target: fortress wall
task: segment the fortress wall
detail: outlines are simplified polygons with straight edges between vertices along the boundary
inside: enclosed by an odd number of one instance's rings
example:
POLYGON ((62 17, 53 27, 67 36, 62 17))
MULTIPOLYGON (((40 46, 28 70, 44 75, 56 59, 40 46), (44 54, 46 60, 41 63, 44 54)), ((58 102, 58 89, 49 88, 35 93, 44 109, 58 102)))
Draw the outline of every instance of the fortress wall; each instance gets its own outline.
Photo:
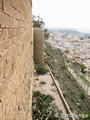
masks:
POLYGON ((32 90, 33 70, 33 50, 32 31, 32 7, 31 0, 0 0, 0 120, 31 120, 31 114, 32 90))
POLYGON ((34 31, 34 60, 36 64, 40 64, 44 65, 44 30, 41 28, 34 28, 33 33, 34 31))

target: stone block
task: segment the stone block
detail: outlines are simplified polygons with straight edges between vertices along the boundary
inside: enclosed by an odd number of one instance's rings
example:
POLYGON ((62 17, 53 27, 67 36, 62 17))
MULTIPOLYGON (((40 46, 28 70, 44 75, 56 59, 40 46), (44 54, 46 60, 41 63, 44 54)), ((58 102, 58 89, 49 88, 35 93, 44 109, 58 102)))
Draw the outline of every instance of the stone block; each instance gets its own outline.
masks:
POLYGON ((0 0, 0 13, 3 9, 3 0, 0 0))

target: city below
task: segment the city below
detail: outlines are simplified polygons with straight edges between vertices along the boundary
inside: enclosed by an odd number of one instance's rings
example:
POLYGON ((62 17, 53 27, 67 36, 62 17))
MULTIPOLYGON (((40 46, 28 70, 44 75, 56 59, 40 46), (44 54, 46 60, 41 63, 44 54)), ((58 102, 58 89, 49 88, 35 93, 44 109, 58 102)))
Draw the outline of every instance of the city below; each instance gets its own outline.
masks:
POLYGON ((67 57, 63 59, 66 61, 68 61, 65 59, 69 59, 70 63, 65 62, 69 71, 73 76, 81 87, 85 90, 86 94, 90 96, 90 34, 86 33, 82 33, 72 29, 66 30, 68 29, 59 29, 61 30, 57 29, 58 30, 54 29, 49 29, 49 40, 48 38, 47 42, 52 45, 53 48, 57 48, 61 50, 64 56, 65 56, 67 57), (79 70, 77 66, 77 65, 75 67, 75 63, 76 64, 77 64, 82 67, 86 69, 85 70, 84 72, 80 71, 79 70))
POLYGON ((64 52, 66 52, 67 56, 74 59, 80 63, 83 63, 89 71, 90 69, 90 34, 86 33, 81 33, 75 30, 71 29, 67 30, 69 29, 62 29, 58 30, 60 29, 56 30, 51 29, 49 30, 50 36, 48 40, 52 45, 55 45, 53 46, 59 48, 64 52))

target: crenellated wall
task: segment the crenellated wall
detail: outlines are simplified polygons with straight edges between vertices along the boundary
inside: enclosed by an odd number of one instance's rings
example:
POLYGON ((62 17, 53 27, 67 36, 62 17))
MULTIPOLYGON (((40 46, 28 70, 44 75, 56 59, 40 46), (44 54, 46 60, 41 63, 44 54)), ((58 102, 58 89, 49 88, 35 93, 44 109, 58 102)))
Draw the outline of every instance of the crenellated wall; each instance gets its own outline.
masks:
POLYGON ((31 0, 0 0, 0 120, 31 120, 31 114, 32 94, 32 89, 33 71, 33 50, 32 31, 32 5, 31 0))

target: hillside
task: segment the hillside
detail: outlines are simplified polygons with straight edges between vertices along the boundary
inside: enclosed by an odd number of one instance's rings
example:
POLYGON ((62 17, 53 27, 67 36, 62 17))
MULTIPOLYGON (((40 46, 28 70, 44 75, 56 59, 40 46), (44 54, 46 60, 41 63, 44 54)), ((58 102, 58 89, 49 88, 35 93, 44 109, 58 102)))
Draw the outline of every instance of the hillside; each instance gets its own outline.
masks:
POLYGON ((86 95, 84 91, 78 84, 73 76, 68 70, 67 65, 65 63, 65 59, 63 54, 60 49, 59 49, 52 47, 49 43, 47 44, 46 42, 46 50, 45 48, 46 56, 46 62, 49 66, 50 67, 55 78, 59 81, 61 89, 62 89, 63 93, 64 96, 66 100, 69 105, 70 108, 72 112, 80 112, 78 113, 90 112, 90 98, 86 95))

